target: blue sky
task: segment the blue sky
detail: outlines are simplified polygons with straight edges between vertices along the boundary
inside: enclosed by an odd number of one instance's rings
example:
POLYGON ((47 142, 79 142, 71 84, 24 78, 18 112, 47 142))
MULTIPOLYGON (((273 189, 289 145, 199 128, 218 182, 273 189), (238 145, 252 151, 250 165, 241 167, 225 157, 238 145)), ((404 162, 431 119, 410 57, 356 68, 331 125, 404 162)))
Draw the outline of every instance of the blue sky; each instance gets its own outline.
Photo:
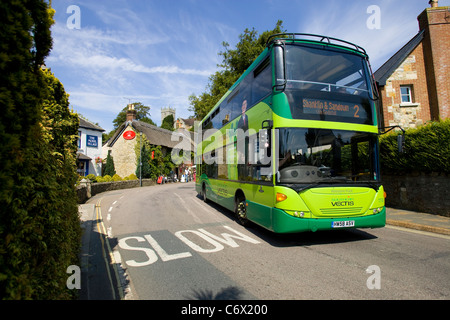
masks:
MULTIPOLYGON (((70 97, 71 108, 102 127, 108 132, 113 128, 112 121, 128 102, 140 102, 151 107, 150 116, 159 126, 161 122, 161 108, 169 106, 176 109, 176 117, 186 118, 190 116, 188 97, 192 94, 198 95, 205 91, 209 76, 218 70, 217 64, 221 63, 219 52, 223 50, 222 42, 227 41, 233 49, 244 30, 254 28, 260 33, 274 28, 278 20, 282 20, 284 28, 289 32, 313 33, 327 35, 355 43, 365 48, 369 55, 374 71, 414 36, 418 31, 417 16, 428 6, 428 0, 247 0, 87 0, 83 1, 53 0, 52 5, 55 10, 55 24, 52 28, 53 49, 46 61, 47 66, 63 84, 70 97), (379 7, 379 28, 368 28, 367 23, 375 13, 367 10, 372 5, 379 7), (79 20, 73 20, 75 12, 67 9, 72 5, 79 7, 79 20), (79 21, 79 29, 69 27, 79 21)), ((450 0, 439 0, 439 6, 450 6, 450 0)))

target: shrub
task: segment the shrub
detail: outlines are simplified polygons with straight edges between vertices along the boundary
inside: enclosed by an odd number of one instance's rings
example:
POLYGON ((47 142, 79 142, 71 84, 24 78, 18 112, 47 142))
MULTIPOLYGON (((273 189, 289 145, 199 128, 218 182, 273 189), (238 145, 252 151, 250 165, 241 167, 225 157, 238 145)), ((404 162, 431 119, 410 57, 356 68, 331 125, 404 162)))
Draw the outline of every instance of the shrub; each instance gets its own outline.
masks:
POLYGON ((130 174, 130 175, 124 178, 124 180, 138 180, 138 177, 134 174, 130 174))
POLYGON ((123 180, 119 175, 115 174, 114 175, 112 178, 112 181, 116 182, 117 181, 122 181, 123 180))
POLYGON ((59 80, 49 71, 40 68, 51 47, 50 27, 53 21, 48 1, 25 1, 2 1, 0 5, 0 15, 9 21, 2 21, 2 31, 0 35, 0 98, 1 102, 0 135, 0 299, 37 299, 46 300, 75 298, 76 290, 66 289, 67 267, 71 265, 80 265, 78 258, 80 248, 81 232, 75 185, 77 180, 76 163, 78 116, 69 110, 68 96, 59 80))
POLYGON ((92 182, 97 182, 97 177, 93 174, 89 174, 85 177, 88 179, 92 182))
POLYGON ((104 175, 102 179, 103 181, 101 182, 111 182, 113 181, 111 176, 110 175, 106 175, 105 176, 104 175))
POLYGON ((405 132, 405 153, 398 153, 397 144, 397 133, 388 134, 380 137, 380 160, 382 173, 389 174, 402 174, 414 172, 432 173, 431 172, 450 174, 450 118, 443 121, 431 122, 416 129, 410 129, 405 132))

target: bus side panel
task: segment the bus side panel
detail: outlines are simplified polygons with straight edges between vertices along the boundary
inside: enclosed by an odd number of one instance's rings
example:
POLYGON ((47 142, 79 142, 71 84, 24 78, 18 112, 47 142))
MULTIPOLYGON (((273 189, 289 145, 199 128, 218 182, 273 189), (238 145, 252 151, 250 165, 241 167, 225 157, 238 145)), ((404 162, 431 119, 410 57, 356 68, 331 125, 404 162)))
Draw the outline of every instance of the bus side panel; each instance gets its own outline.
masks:
POLYGON ((248 219, 268 229, 272 230, 272 218, 273 196, 274 189, 273 186, 262 185, 252 184, 247 184, 245 193, 247 206, 247 215, 248 219))

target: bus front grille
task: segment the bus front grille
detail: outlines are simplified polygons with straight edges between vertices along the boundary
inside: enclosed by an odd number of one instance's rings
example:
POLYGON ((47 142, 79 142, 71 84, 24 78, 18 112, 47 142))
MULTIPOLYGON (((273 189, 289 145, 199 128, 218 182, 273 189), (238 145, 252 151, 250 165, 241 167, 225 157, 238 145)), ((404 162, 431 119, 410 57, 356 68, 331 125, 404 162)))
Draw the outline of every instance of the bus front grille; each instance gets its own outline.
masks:
POLYGON ((352 207, 350 208, 347 207, 343 208, 321 208, 320 211, 322 215, 342 215, 349 214, 353 215, 360 214, 362 210, 362 207, 352 207))

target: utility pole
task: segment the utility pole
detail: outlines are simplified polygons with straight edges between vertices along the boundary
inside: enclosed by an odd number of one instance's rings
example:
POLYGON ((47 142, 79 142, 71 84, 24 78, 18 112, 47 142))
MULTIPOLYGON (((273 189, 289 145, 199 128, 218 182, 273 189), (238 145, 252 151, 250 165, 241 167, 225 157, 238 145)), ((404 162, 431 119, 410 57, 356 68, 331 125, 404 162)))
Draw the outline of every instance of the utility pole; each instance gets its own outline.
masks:
POLYGON ((142 187, 142 130, 140 133, 140 155, 139 159, 140 159, 139 163, 140 169, 140 178, 139 176, 140 182, 140 187, 142 187))

